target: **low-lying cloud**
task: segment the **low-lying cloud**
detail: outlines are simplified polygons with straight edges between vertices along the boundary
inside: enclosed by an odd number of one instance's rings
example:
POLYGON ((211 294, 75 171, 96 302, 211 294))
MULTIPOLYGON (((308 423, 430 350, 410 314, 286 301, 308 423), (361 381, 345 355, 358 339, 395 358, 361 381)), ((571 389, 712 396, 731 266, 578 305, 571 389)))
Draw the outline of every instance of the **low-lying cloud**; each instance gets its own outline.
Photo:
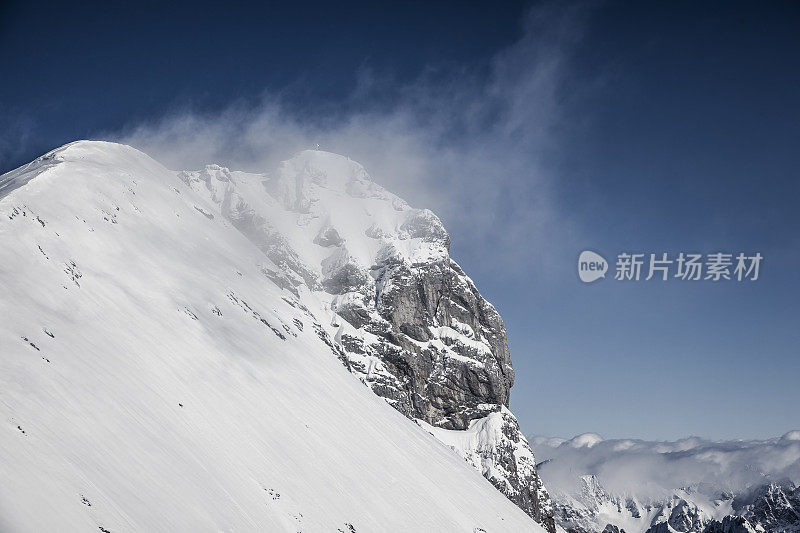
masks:
POLYGON ((711 493, 727 492, 737 493, 752 486, 773 482, 780 483, 787 480, 800 485, 800 431, 792 431, 779 438, 764 440, 710 441, 698 438, 689 438, 671 442, 632 440, 603 440, 596 436, 589 437, 582 435, 570 440, 537 437, 530 441, 539 462, 547 461, 540 469, 545 485, 552 491, 570 494, 579 493, 581 486, 580 476, 595 475, 606 490, 616 495, 634 495, 642 501, 649 498, 656 500, 672 494, 678 489, 688 487, 711 493))

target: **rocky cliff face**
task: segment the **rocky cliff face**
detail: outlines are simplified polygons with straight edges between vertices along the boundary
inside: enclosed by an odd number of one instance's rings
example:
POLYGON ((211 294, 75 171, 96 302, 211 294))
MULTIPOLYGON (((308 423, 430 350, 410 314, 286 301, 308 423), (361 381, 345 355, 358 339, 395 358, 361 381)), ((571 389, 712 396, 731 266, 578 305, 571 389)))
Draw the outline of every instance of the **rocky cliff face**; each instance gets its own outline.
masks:
POLYGON ((507 408, 514 376, 503 322, 495 308, 483 298, 471 280, 449 255, 450 238, 439 219, 430 211, 413 208, 372 181, 360 165, 342 156, 311 150, 283 163, 275 172, 264 176, 245 175, 212 165, 202 171, 178 173, 184 183, 218 203, 222 215, 266 254, 281 270, 265 272, 297 305, 320 306, 331 319, 318 331, 349 370, 403 414, 419 422, 475 466, 496 487, 551 532, 555 531, 550 500, 536 471, 534 456, 514 417, 507 408), (491 439, 459 439, 455 446, 452 436, 491 435, 491 439))
POLYGON ((771 483, 756 488, 745 495, 740 496, 733 500, 734 515, 725 517, 721 520, 713 520, 706 527, 703 533, 741 533, 757 531, 779 532, 784 533, 800 532, 800 487, 795 486, 792 482, 787 481, 779 484, 771 483))
POLYGON ((788 481, 781 484, 770 483, 752 488, 730 501, 732 513, 726 516, 711 518, 696 505, 685 500, 679 500, 672 510, 667 521, 658 523, 649 528, 647 533, 750 533, 759 532, 792 533, 800 531, 800 489, 788 481))

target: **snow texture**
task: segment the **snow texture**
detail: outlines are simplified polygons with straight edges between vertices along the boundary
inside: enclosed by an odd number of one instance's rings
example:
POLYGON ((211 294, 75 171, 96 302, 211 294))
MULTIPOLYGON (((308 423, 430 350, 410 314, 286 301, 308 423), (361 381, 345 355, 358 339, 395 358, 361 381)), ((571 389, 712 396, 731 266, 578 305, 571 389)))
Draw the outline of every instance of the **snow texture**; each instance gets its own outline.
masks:
MULTIPOLYGON (((312 188, 210 166, 199 172, 173 173, 134 148, 111 143, 79 141, 56 150, 0 178, 0 288, 0 480, 0 531, 329 531, 356 532, 399 531, 541 531, 540 527, 458 456, 365 387, 342 363, 348 360, 335 338, 341 327, 331 305, 357 305, 363 296, 349 289, 370 281, 361 267, 377 254, 427 262, 442 252, 428 240, 442 238, 432 215, 409 217, 405 202, 372 186, 346 158, 329 158, 342 172, 308 173, 312 188), (293 216, 273 219, 274 233, 254 232, 265 227, 252 204, 290 206, 293 216), (341 213, 316 216, 321 199, 343 191, 354 201, 341 213), (398 223, 408 237, 388 244, 365 235, 398 230, 398 223), (298 252, 281 245, 289 239, 303 248, 298 252), (345 240, 350 245, 344 253, 330 251, 345 240), (320 290, 327 283, 336 295, 320 290), (373 209, 378 202, 393 210, 373 209), (254 192, 245 202, 242 191, 254 192)), ((287 162, 277 175, 305 165, 312 154, 287 162)))

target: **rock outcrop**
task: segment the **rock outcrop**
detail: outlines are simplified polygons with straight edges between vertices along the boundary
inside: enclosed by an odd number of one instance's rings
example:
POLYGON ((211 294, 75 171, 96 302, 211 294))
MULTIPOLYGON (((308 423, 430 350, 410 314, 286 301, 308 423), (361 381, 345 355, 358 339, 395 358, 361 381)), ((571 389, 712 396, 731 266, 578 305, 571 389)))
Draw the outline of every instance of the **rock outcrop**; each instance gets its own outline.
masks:
POLYGON ((749 533, 761 531, 769 532, 792 533, 800 532, 800 488, 789 481, 780 484, 772 483, 760 486, 746 494, 735 498, 733 502, 733 508, 736 514, 725 517, 721 520, 713 520, 706 527, 702 533, 749 533))
POLYGON ((281 164, 275 172, 264 176, 244 175, 213 166, 199 172, 179 172, 181 179, 194 190, 204 192, 220 206, 221 214, 261 249, 283 272, 272 272, 269 277, 297 299, 313 301, 328 312, 331 320, 323 326, 347 368, 404 415, 425 425, 439 438, 448 431, 468 433, 477 426, 495 436, 488 448, 481 440, 455 449, 483 473, 486 478, 550 532, 555 532, 550 499, 537 473, 532 452, 508 406, 514 376, 503 321, 496 309, 482 297, 475 285, 449 254, 450 238, 439 218, 429 210, 411 208, 406 202, 372 182, 362 166, 340 155, 308 150, 281 164))

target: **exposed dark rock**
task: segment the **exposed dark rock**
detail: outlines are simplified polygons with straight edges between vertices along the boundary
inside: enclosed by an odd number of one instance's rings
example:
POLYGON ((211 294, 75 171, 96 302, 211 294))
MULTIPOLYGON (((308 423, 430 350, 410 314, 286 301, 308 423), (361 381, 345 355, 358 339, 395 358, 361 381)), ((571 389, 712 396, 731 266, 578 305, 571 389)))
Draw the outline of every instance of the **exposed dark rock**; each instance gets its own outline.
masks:
POLYGON ((340 236, 336 229, 330 226, 325 226, 318 233, 313 242, 323 247, 332 247, 339 246, 345 242, 340 236))

